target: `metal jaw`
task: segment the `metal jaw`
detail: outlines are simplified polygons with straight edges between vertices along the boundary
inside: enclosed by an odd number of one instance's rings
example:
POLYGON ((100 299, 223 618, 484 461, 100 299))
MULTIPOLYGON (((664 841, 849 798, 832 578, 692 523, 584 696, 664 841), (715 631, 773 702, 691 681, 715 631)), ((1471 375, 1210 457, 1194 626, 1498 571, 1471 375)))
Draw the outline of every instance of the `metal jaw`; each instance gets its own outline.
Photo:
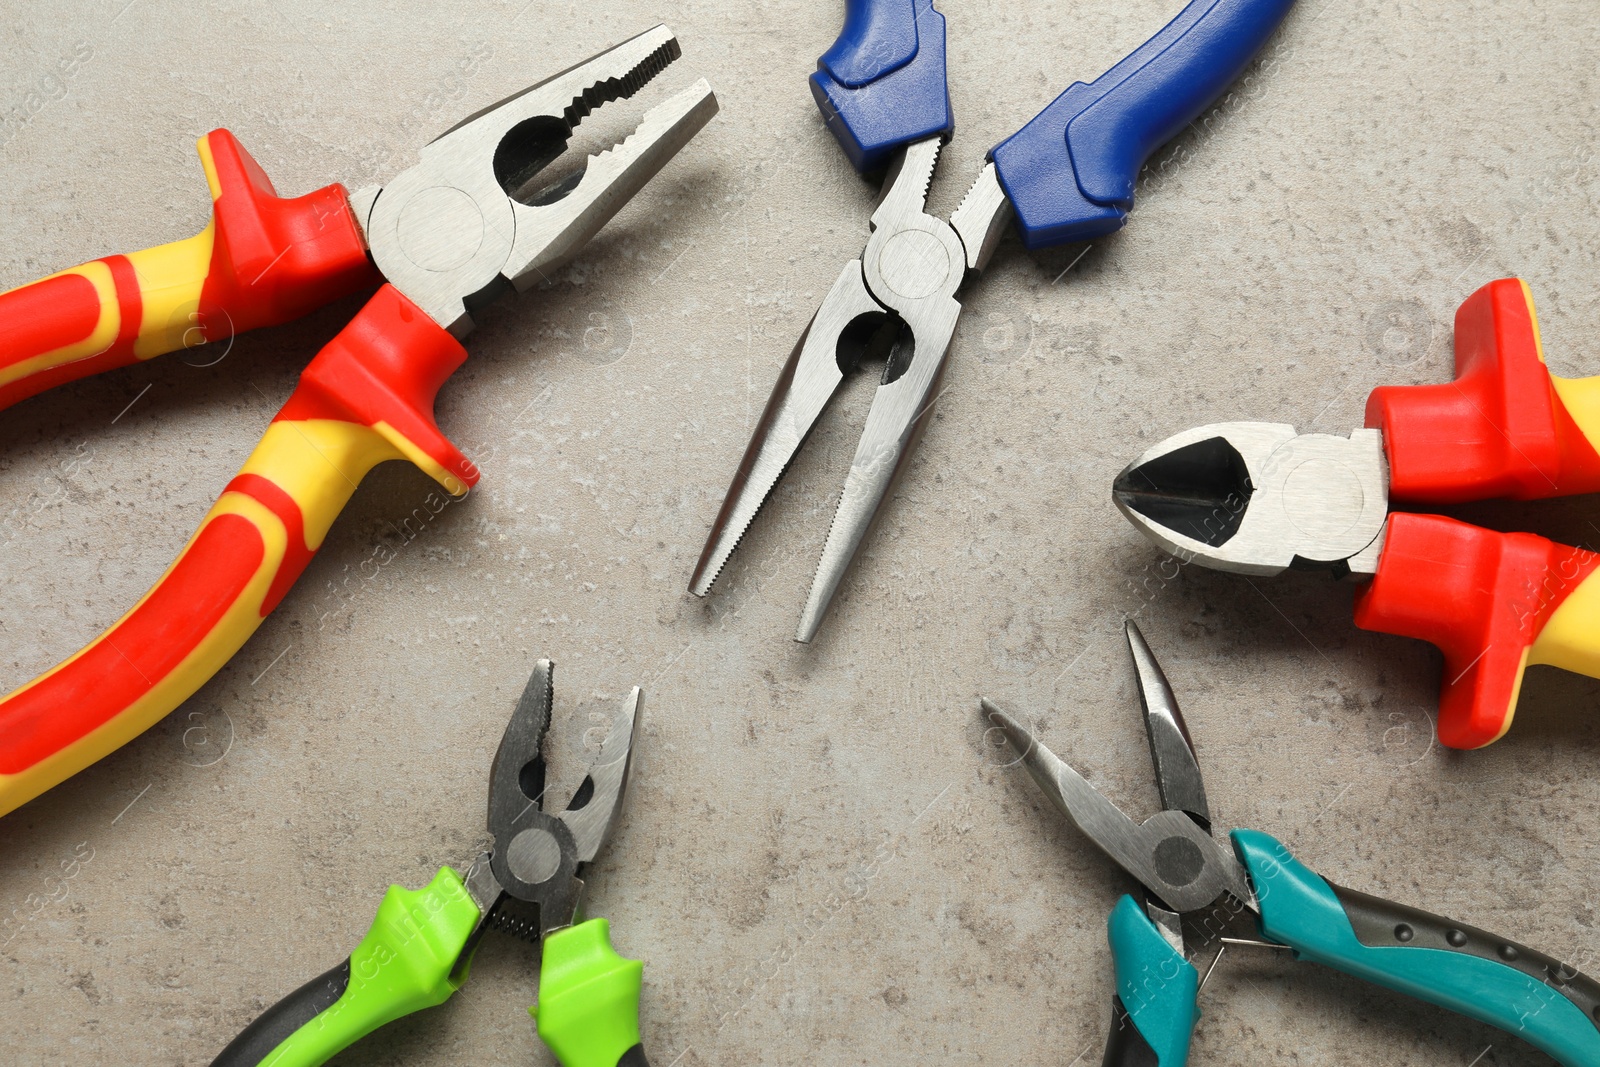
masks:
POLYGON ((470 870, 465 884, 489 922, 534 941, 577 920, 584 884, 579 875, 605 844, 623 803, 642 706, 642 691, 635 686, 583 782, 564 811, 550 814, 543 809, 545 767, 541 751, 550 723, 553 688, 553 663, 540 659, 506 729, 494 760, 489 789, 488 826, 494 845, 470 870), (536 923, 505 909, 505 897, 538 907, 536 923))
POLYGON ((1104 852, 1141 883, 1156 900, 1147 908, 1168 940, 1176 937, 1181 952, 1181 935, 1169 914, 1197 911, 1218 901, 1225 892, 1251 910, 1258 906, 1244 868, 1230 850, 1211 836, 1209 810, 1199 769, 1182 716, 1162 672, 1134 623, 1127 622, 1127 637, 1134 660, 1156 776, 1165 808, 1141 824, 1133 821, 1037 739, 1022 724, 986 699, 980 701, 984 714, 1001 729, 1031 775, 1052 801, 1104 852))
POLYGON ((384 186, 364 189, 351 196, 374 261, 385 278, 459 339, 473 329, 472 313, 509 290, 525 291, 572 256, 700 130, 717 111, 717 101, 704 79, 648 111, 635 132, 619 144, 587 159, 578 179, 541 187, 537 175, 560 155, 574 128, 596 107, 631 96, 680 55, 678 43, 668 28, 659 26, 471 116, 423 148, 418 163, 384 186))
POLYGON ((1251 575, 1273 575, 1287 568, 1322 567, 1342 575, 1375 573, 1388 511, 1388 469, 1379 430, 1357 429, 1347 437, 1325 434, 1298 434, 1287 424, 1237 422, 1213 424, 1182 432, 1151 448, 1119 475, 1112 486, 1115 504, 1132 524, 1167 552, 1210 568, 1251 575))
POLYGON ((968 273, 985 263, 1010 212, 989 164, 957 213, 957 226, 924 213, 925 200, 941 145, 935 136, 907 146, 871 219, 872 232, 861 259, 847 263, 785 364, 712 529, 690 584, 690 592, 704 597, 847 375, 866 359, 884 358, 886 365, 846 480, 796 633, 797 641, 811 641, 878 511, 909 458, 934 402, 961 305, 955 297, 968 273))

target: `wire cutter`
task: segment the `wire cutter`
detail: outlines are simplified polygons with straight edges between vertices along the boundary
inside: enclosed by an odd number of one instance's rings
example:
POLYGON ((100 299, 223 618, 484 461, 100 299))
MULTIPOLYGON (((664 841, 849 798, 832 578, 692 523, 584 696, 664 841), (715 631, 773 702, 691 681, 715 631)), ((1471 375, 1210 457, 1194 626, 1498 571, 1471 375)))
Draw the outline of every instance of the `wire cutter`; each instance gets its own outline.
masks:
POLYGON ((1217 842, 1194 745, 1167 679, 1136 626, 1126 625, 1162 810, 1142 823, 1135 823, 1017 721, 985 699, 981 705, 1051 801, 1093 842, 1145 888, 1143 908, 1128 895, 1120 898, 1107 923, 1116 976, 1112 1023, 1104 1063, 1109 1067, 1184 1064, 1198 1015, 1197 996, 1204 983, 1186 948, 1185 929, 1201 934, 1197 950, 1219 943, 1213 967, 1231 942, 1290 949, 1297 960, 1310 960, 1504 1029, 1571 1067, 1600 1065, 1600 984, 1551 957, 1475 928, 1327 882, 1293 857, 1284 845, 1261 830, 1235 829, 1230 834, 1231 850, 1217 842), (1222 937, 1241 926, 1254 926, 1248 938, 1222 937))
POLYGON ((1009 139, 997 146, 949 222, 925 213, 925 200, 942 144, 954 130, 946 84, 944 19, 929 0, 846 0, 845 27, 810 79, 812 92, 829 128, 858 172, 890 168, 862 256, 846 264, 783 367, 713 526, 690 583, 690 592, 704 597, 846 376, 870 359, 886 361, 798 626, 796 640, 811 641, 881 505, 907 461, 933 404, 961 305, 956 297, 968 275, 982 272, 1012 216, 1029 249, 1097 238, 1121 228, 1131 207, 1137 175, 1147 157, 1195 118, 1237 77, 1291 7, 1293 0, 1193 0, 1162 30, 1091 84, 1075 83, 1009 139))
POLYGON ((1592 580, 1600 555, 1530 534, 1496 532, 1442 516, 1389 510, 1390 500, 1433 506, 1499 498, 1525 500, 1600 491, 1600 377, 1564 380, 1546 370, 1531 293, 1519 279, 1501 279, 1479 289, 1460 306, 1455 317, 1455 380, 1447 384, 1378 387, 1368 397, 1364 428, 1342 435, 1297 433, 1287 424, 1238 422, 1207 425, 1175 435, 1150 449, 1115 479, 1113 495, 1119 509, 1139 530, 1169 552, 1219 570, 1266 576, 1293 567, 1369 579, 1357 592, 1354 620, 1362 628, 1430 641, 1445 654, 1437 726, 1442 744, 1473 749, 1496 741, 1510 727, 1526 665, 1543 663, 1600 678, 1600 580, 1592 580))
POLYGON ((490 771, 487 827, 493 843, 462 876, 447 866, 419 891, 390 886, 365 937, 348 959, 287 995, 243 1030, 213 1062, 213 1067, 300 1067, 322 1063, 372 1031, 403 1016, 443 1003, 465 982, 480 939, 491 928, 533 943, 541 954, 539 1005, 531 1009, 541 1038, 566 1067, 648 1067, 637 1025, 643 963, 620 957, 611 946, 606 918, 580 919, 584 882, 580 876, 608 839, 625 797, 642 702, 641 689, 633 688, 589 772, 564 812, 544 811, 545 767, 541 751, 551 720, 553 663, 539 660, 505 730, 490 771))
POLYGON ((382 278, 384 283, 345 328, 313 359, 260 442, 169 570, 139 603, 82 651, 0 700, 0 815, 123 745, 177 707, 224 665, 287 594, 363 477, 380 461, 408 459, 458 497, 479 479, 479 469, 439 432, 432 411, 437 390, 468 355, 461 343, 481 309, 503 294, 529 289, 571 257, 711 119, 718 105, 704 79, 652 108, 627 140, 586 160, 575 175, 548 183, 540 175, 562 153, 574 127, 597 107, 633 95, 680 54, 669 29, 656 27, 469 117, 422 148, 419 161, 388 184, 348 194, 337 184, 295 200, 278 200, 261 169, 224 129, 198 143, 214 200, 215 221, 194 239, 139 253, 99 260, 0 296, 0 400, 13 400, 57 383, 234 330, 283 320, 382 278))

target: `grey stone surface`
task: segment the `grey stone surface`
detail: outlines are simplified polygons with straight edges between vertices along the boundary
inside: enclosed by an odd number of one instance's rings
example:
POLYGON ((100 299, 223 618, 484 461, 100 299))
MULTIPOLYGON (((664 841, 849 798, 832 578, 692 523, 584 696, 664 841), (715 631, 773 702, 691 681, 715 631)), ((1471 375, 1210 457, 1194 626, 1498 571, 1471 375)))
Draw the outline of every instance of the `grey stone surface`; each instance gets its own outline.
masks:
MULTIPOLYGON (((1594 969, 1600 684, 1543 668, 1531 671, 1512 733, 1485 752, 1448 753, 1429 742, 1439 656, 1424 644, 1354 630, 1349 587, 1304 574, 1255 582, 1189 568, 1174 576, 1112 509, 1108 484, 1124 462, 1177 428, 1227 418, 1273 418, 1331 431, 1357 424, 1371 386, 1448 378, 1454 307, 1482 282, 1516 273, 1534 287, 1551 367, 1568 376, 1599 372, 1596 172, 1598 6, 1584 0, 1519 4, 1304 0, 1235 94, 1160 155, 1126 231, 1091 247, 1031 256, 1010 236, 969 298, 936 420, 817 643, 789 639, 871 388, 854 382, 706 603, 683 592, 707 527, 780 363, 843 261, 860 250, 875 189, 855 176, 822 128, 803 81, 840 23, 836 2, 179 4, 164 0, 9 3, 0 33, 0 285, 196 232, 208 207, 194 137, 227 125, 287 193, 385 178, 456 117, 658 20, 672 24, 686 52, 664 85, 710 76, 724 112, 552 285, 492 312, 439 402, 440 425, 483 466, 482 486, 406 542, 395 530, 432 484, 401 464, 382 467, 362 486, 300 584, 239 655, 169 721, 0 823, 0 1060, 16 1063, 204 1063, 262 1008, 352 949, 388 883, 417 886, 480 847, 488 760, 534 657, 555 658, 562 766, 579 766, 578 736, 637 682, 648 694, 630 806, 589 882, 592 912, 610 917, 618 950, 646 961, 642 1027, 656 1064, 1096 1063, 1110 1008, 1106 912, 1129 884, 984 746, 978 694, 1041 717, 1045 738, 1118 802, 1144 813, 1156 804, 1118 625, 1134 613, 1166 665, 1197 737, 1219 823, 1274 831, 1329 878, 1494 929, 1594 969), (59 88, 46 75, 82 42, 93 52, 59 88)), ((0 682, 19 685, 92 639, 153 583, 247 453, 308 358, 356 309, 349 303, 239 341, 212 367, 172 357, 61 388, 0 419, 0 511, 25 516, 25 532, 0 544, 0 682)), ((1497 1031, 1274 954, 1235 953, 1205 988, 1196 1063, 1532 1065, 1542 1056, 1497 1031)), ((950 211, 989 147, 1075 79, 1090 79, 1174 14, 1178 0, 947 3, 956 133, 932 200, 950 211)), ((537 958, 505 939, 487 943, 462 994, 355 1047, 339 1063, 552 1063, 522 1009, 536 996, 537 958)), ((1593 499, 1463 513, 1594 545, 1593 499)))

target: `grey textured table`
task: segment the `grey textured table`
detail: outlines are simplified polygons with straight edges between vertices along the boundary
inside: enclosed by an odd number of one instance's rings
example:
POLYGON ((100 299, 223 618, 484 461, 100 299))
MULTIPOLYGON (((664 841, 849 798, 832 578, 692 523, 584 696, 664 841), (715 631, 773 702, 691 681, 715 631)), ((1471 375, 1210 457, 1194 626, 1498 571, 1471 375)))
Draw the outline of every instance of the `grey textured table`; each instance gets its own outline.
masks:
MULTIPOLYGON (((656 1064, 1096 1063, 1112 982, 1103 921, 1126 881, 984 747, 978 694, 1042 715, 1046 738, 1133 812, 1156 805, 1119 625, 1133 613, 1165 662, 1197 737, 1219 822, 1272 830, 1328 877, 1488 927, 1594 969, 1600 950, 1595 894, 1600 685, 1543 668, 1531 671, 1511 734, 1485 752, 1447 753, 1429 741, 1439 656, 1427 645, 1353 629, 1349 587, 1308 575, 1250 582, 1189 567, 1173 578, 1110 505, 1109 481, 1127 460, 1177 428, 1228 418, 1272 418, 1334 432, 1358 423, 1371 386, 1448 378, 1454 307, 1482 282, 1516 273, 1534 288, 1550 365, 1567 376, 1600 372, 1595 142, 1600 8, 1584 0, 1522 4, 1304 0, 1229 102, 1164 151, 1127 229, 1091 247, 1030 256, 1010 237, 969 299, 932 429, 815 645, 789 639, 872 386, 855 381, 708 602, 683 592, 704 534, 781 361, 843 261, 860 249, 873 196, 823 130, 803 80, 839 27, 837 3, 247 4, 10 2, 0 35, 0 284, 195 233, 209 206, 192 141, 216 125, 233 129, 284 192, 385 179, 456 117, 659 20, 673 25, 687 53, 662 84, 710 76, 724 111, 552 286, 490 313, 440 402, 440 425, 483 466, 482 487, 408 537, 397 526, 432 487, 416 469, 389 464, 363 484, 300 584, 242 652, 168 722, 0 823, 0 1060, 17 1063, 204 1063, 263 1007, 353 948, 389 882, 415 886, 480 847, 487 763, 534 657, 557 660, 557 721, 597 723, 635 682, 648 694, 630 805, 589 886, 623 953, 646 960, 642 1027, 656 1064), (33 910, 62 861, 77 857, 64 899, 33 910)), ((292 325, 242 337, 218 364, 172 357, 68 386, 8 410, 0 422, 0 511, 23 519, 0 549, 0 672, 7 687, 54 665, 120 615, 158 576, 247 453, 311 354, 355 309, 347 302, 292 325)), ((1196 1063, 1532 1065, 1543 1058, 1497 1031, 1274 955, 1233 952, 1205 989, 1196 1063)), ((956 134, 931 202, 951 210, 987 149, 1074 79, 1091 79, 1177 11, 1177 0, 947 3, 956 134)), ((487 944, 462 995, 353 1048, 340 1063, 551 1063, 523 1010, 536 994, 536 957, 504 938, 487 944)), ((1591 500, 1464 512, 1594 546, 1591 500)), ((584 758, 575 742, 553 755, 570 773, 584 758)))

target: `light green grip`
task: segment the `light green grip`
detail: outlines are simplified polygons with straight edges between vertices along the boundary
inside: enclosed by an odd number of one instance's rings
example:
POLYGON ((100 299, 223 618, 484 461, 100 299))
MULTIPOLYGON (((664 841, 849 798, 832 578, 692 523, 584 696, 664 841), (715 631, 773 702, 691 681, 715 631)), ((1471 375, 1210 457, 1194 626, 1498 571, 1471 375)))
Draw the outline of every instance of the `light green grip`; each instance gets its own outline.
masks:
MULTIPOLYGON (((565 1067, 615 1067, 629 1051, 640 1045, 638 1011, 643 963, 619 956, 610 945, 608 921, 599 917, 549 935, 544 940, 538 1005, 529 1009, 536 1020, 539 1035, 565 1067)), ((643 1062, 642 1048, 631 1062, 643 1062)))
POLYGON ((445 1002, 466 978, 466 969, 451 975, 462 950, 481 916, 454 869, 442 868, 429 885, 415 891, 392 885, 384 896, 370 930, 348 959, 348 969, 338 968, 286 998, 254 1022, 215 1062, 229 1066, 260 1063, 264 1067, 311 1067, 320 1064, 374 1030, 405 1015, 445 1002), (329 1004, 326 997, 347 973, 347 984, 329 1004))

